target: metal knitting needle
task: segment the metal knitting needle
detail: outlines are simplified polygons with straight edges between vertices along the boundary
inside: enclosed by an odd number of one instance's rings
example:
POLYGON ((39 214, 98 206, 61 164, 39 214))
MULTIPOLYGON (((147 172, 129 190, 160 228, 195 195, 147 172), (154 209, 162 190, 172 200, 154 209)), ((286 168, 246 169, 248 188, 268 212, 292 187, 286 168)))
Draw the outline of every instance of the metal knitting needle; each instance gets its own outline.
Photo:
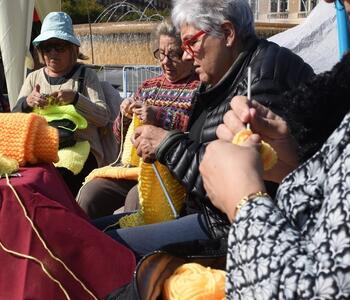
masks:
POLYGON ((178 216, 176 209, 170 196, 168 192, 160 174, 155 164, 156 163, 152 163, 152 167, 160 184, 162 189, 164 193, 168 203, 169 203, 170 207, 175 218, 175 219, 179 217, 178 216))
MULTIPOLYGON (((250 107, 251 103, 251 67, 249 66, 247 70, 248 71, 248 75, 247 90, 247 96, 248 104, 250 107)), ((250 129, 250 123, 247 123, 246 125, 246 129, 250 129)))

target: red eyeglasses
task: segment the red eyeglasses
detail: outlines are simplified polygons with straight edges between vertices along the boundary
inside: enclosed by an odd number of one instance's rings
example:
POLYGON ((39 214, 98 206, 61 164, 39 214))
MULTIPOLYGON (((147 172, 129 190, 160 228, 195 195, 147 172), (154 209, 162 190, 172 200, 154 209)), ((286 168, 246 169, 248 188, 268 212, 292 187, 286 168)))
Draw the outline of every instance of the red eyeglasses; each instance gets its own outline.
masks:
POLYGON ((201 36, 208 33, 208 31, 202 30, 201 30, 198 32, 190 38, 183 41, 181 48, 189 54, 190 54, 193 59, 194 57, 194 52, 193 47, 201 36))

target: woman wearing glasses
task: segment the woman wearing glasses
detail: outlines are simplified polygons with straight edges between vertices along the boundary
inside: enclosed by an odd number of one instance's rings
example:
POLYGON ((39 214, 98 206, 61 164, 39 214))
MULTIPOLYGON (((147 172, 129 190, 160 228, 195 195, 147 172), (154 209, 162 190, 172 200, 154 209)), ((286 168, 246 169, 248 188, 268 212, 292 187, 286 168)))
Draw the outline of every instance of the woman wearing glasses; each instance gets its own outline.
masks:
MULTIPOLYGON (((155 47, 154 56, 159 62, 163 71, 161 75, 144 81, 135 94, 131 97, 126 99, 122 102, 120 110, 122 115, 118 117, 114 125, 117 140, 121 141, 121 135, 125 136, 128 128, 130 124, 133 113, 139 116, 144 124, 151 124, 159 127, 167 131, 171 130, 175 130, 183 131, 187 130, 188 122, 192 106, 192 101, 199 84, 198 77, 194 72, 192 61, 182 61, 181 38, 172 24, 168 21, 163 21, 157 27, 154 34, 154 39, 155 47), (123 128, 123 133, 120 133, 120 128, 123 128)), ((92 219, 112 215, 114 211, 123 206, 129 190, 138 183, 134 180, 98 178, 94 178, 83 186, 77 198, 78 203, 83 209, 92 219)), ((138 205, 138 199, 135 186, 132 192, 128 195, 127 210, 137 209, 138 205)))
POLYGON ((146 161, 152 161, 156 158, 161 163, 165 164, 187 190, 186 206, 180 217, 172 221, 127 229, 110 230, 106 232, 115 239, 129 246, 136 254, 141 256, 169 244, 199 239, 206 240, 226 238, 230 223, 226 216, 212 205, 205 192, 199 172, 199 165, 208 143, 217 139, 216 130, 229 106, 231 99, 236 95, 243 95, 247 93, 247 67, 251 66, 252 82, 251 91, 253 97, 276 112, 280 112, 283 92, 291 89, 315 75, 310 66, 304 63, 302 59, 287 50, 267 41, 258 39, 255 33, 253 15, 246 0, 179 0, 174 2, 172 17, 175 26, 181 31, 182 45, 184 52, 182 59, 192 63, 202 83, 196 96, 194 107, 190 117, 188 132, 168 131, 152 125, 145 125, 136 129, 133 140, 139 154, 146 161))
POLYGON ((100 84, 95 72, 77 63, 80 43, 74 34, 71 17, 63 12, 52 12, 44 19, 40 35, 32 42, 37 48, 45 64, 41 69, 34 71, 27 76, 21 89, 17 103, 13 110, 15 112, 31 112, 40 110, 44 111, 48 104, 67 107, 71 103, 74 107, 76 112, 86 120, 87 125, 85 129, 77 129, 72 136, 72 140, 66 143, 67 147, 60 142, 61 148, 65 148, 66 152, 71 151, 71 147, 79 147, 74 166, 70 161, 70 157, 60 157, 59 169, 64 178, 74 195, 77 193, 84 179, 90 171, 98 166, 104 165, 104 152, 108 149, 102 149, 98 132, 98 128, 105 126, 109 118, 109 113, 100 84), (84 144, 77 144, 84 141, 84 144))

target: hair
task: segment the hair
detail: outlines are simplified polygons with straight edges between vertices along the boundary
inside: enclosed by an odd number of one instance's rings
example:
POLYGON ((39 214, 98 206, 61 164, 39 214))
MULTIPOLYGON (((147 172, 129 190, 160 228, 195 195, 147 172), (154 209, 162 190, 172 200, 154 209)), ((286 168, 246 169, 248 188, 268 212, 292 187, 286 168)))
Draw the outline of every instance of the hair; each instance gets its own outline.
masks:
POLYGON ((170 19, 166 19, 164 20, 158 24, 154 32, 153 33, 151 48, 152 52, 159 47, 159 39, 161 35, 163 35, 171 37, 175 39, 176 43, 179 48, 181 47, 181 38, 180 34, 172 23, 170 19))
POLYGON ((224 21, 228 21, 232 23, 237 33, 237 37, 242 41, 256 35, 254 25, 254 18, 247 0, 190 0, 192 1, 184 0, 173 0, 172 20, 174 25, 178 30, 184 24, 192 25, 199 29, 209 31, 211 35, 222 36, 223 34, 221 27, 224 21))
POLYGON ((310 82, 302 84, 296 89, 286 93, 283 110, 283 116, 286 120, 289 126, 291 133, 296 139, 300 146, 299 153, 301 161, 304 161, 312 156, 315 152, 319 150, 323 144, 339 125, 344 117, 349 112, 350 106, 350 86, 349 82, 350 74, 350 53, 343 57, 343 59, 333 67, 331 71, 322 73, 314 77, 310 82))

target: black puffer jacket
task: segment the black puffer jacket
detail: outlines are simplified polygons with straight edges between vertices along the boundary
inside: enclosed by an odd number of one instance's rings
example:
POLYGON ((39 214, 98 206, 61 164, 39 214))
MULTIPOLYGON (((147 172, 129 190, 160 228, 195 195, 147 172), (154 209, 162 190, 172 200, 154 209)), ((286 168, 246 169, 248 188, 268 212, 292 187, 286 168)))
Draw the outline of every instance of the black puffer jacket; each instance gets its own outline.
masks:
POLYGON ((205 214, 212 239, 227 236, 229 226, 229 222, 226 216, 213 206, 206 195, 199 172, 199 164, 202 158, 207 143, 216 139, 216 127, 222 123, 224 114, 228 111, 231 99, 236 95, 247 95, 247 67, 250 66, 252 71, 252 79, 251 94, 253 98, 277 113, 281 114, 281 103, 284 99, 282 93, 295 87, 314 76, 313 69, 299 57, 287 49, 265 40, 255 40, 246 51, 242 52, 231 68, 220 82, 211 88, 205 89, 205 85, 200 87, 190 121, 189 134, 175 133, 170 135, 157 150, 157 159, 168 167, 175 176, 189 191, 186 203, 186 214, 197 212, 205 214))

